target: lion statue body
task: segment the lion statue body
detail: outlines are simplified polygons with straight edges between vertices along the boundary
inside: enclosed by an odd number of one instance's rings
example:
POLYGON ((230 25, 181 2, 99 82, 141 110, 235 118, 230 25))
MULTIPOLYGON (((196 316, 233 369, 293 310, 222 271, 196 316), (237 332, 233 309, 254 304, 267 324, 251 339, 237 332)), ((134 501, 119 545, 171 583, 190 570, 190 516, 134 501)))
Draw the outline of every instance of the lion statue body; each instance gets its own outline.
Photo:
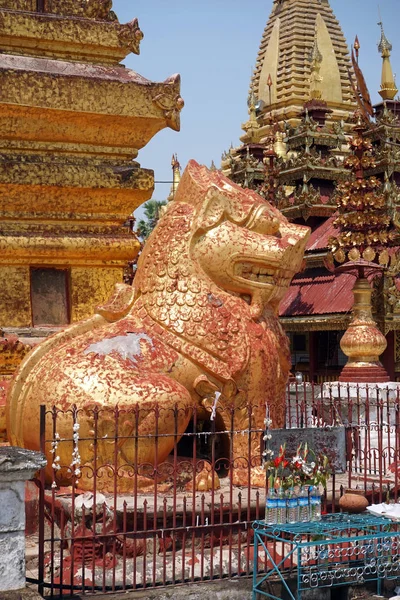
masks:
MULTIPOLYGON (((48 339, 33 350, 23 362, 10 387, 8 398, 8 436, 11 444, 34 449, 39 449, 39 406, 45 404, 49 412, 53 405, 62 411, 57 418, 57 432, 52 431, 51 414, 46 419, 46 438, 72 439, 72 413, 79 414, 79 459, 81 479, 78 487, 89 490, 96 465, 111 464, 122 472, 133 464, 158 464, 165 460, 186 429, 196 407, 209 414, 215 397, 220 398, 215 406, 220 429, 229 430, 264 429, 265 409, 269 405, 274 426, 284 426, 285 387, 290 367, 288 340, 277 318, 279 303, 302 262, 308 229, 288 222, 277 210, 255 193, 238 187, 218 172, 211 172, 191 160, 183 175, 174 200, 170 202, 141 254, 133 287, 120 284, 113 298, 89 320, 72 326, 48 339), (113 443, 118 428, 118 447, 113 443), (117 419, 107 412, 118 411, 117 419), (155 432, 159 441, 154 444, 155 432)), ((233 459, 249 458, 248 437, 232 436, 233 459)), ((58 446, 60 465, 70 464, 73 441, 58 446)), ((251 437, 251 455, 261 457, 261 436, 257 433, 251 437)), ((121 477, 121 489, 132 489, 133 477, 121 477)), ((53 477, 54 452, 49 448, 49 479, 53 477)), ((236 482, 240 483, 240 466, 238 462, 236 482)))

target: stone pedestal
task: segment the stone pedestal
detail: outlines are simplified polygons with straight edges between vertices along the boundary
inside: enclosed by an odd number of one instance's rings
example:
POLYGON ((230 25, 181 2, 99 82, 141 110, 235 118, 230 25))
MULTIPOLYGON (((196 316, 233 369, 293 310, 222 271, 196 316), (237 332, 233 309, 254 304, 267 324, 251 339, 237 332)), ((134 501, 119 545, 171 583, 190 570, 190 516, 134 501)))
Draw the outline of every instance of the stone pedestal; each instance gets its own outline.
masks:
POLYGON ((35 472, 46 465, 46 458, 40 453, 13 447, 0 447, 0 597, 4 597, 2 592, 24 589, 26 583, 25 574, 25 482, 33 477, 35 472))

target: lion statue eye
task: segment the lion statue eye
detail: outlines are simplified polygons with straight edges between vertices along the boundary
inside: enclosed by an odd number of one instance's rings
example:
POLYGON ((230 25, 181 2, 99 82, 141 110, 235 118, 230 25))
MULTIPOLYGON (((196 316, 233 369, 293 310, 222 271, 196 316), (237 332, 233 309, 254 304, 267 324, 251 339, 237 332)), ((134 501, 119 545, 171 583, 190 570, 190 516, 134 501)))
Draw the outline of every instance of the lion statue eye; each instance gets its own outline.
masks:
POLYGON ((269 211, 267 207, 261 206, 254 212, 247 223, 247 227, 253 231, 265 235, 271 235, 279 237, 280 222, 277 216, 276 216, 269 211))

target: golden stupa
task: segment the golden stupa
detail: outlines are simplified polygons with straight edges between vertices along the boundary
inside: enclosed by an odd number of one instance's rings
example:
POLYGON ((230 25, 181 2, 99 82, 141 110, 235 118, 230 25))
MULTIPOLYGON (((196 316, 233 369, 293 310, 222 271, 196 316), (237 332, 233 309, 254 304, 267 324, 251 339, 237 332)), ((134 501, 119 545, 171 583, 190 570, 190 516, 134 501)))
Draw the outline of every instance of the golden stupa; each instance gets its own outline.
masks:
POLYGON ((257 120, 259 127, 246 130, 246 123, 243 128, 246 132, 241 138, 244 143, 259 143, 268 132, 272 117, 274 124, 282 122, 294 124, 299 121, 299 116, 304 104, 310 98, 310 81, 313 77, 313 62, 311 58, 316 47, 321 58, 317 67, 322 75, 318 84, 319 95, 332 111, 332 120, 345 120, 356 110, 355 100, 349 76, 352 71, 348 48, 340 26, 328 1, 312 0, 275 0, 270 17, 264 31, 251 84, 251 89, 257 100, 257 120))

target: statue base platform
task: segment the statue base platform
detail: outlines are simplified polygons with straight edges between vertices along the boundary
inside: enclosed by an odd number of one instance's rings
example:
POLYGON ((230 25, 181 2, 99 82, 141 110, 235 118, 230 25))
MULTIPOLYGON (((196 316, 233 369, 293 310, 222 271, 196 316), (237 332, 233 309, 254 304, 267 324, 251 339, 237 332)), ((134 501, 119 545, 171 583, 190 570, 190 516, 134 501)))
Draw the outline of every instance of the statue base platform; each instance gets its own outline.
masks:
POLYGON ((380 383, 386 383, 390 381, 390 378, 385 368, 379 364, 367 364, 359 366, 353 366, 352 363, 345 365, 339 377, 339 382, 348 383, 367 383, 371 384, 380 383))
POLYGON ((11 591, 1 591, 0 596, 1 600, 43 600, 41 596, 34 590, 30 588, 23 588, 23 589, 11 591))

